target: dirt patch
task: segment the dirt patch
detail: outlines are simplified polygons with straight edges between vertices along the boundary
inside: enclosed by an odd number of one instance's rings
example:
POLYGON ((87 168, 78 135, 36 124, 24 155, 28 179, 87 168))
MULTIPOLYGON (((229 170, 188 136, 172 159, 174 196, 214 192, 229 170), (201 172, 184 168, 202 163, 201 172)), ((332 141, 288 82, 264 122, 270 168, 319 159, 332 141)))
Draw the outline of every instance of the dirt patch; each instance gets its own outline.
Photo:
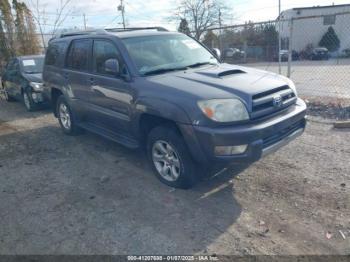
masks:
POLYGON ((338 120, 349 120, 350 118, 350 105, 347 103, 340 102, 338 101, 326 103, 323 100, 322 102, 313 100, 314 101, 308 101, 307 106, 308 104, 308 110, 307 114, 313 116, 322 117, 322 118, 338 120))
POLYGON ((277 152, 248 167, 235 167, 214 178, 209 178, 190 190, 174 190, 158 182, 148 166, 143 152, 128 150, 116 144, 89 133, 74 137, 64 135, 52 114, 47 112, 26 113, 24 107, 16 103, 0 102, 0 119, 16 118, 15 127, 20 127, 20 132, 12 131, 11 126, 1 125, 4 131, 11 129, 11 133, 0 133, 0 254, 193 254, 244 255, 248 254, 291 255, 350 254, 350 147, 349 132, 335 130, 331 125, 309 122, 305 134, 277 152))
POLYGON ((5 134, 7 133, 16 131, 16 127, 15 129, 14 127, 10 125, 5 122, 2 122, 0 119, 0 134, 5 134))

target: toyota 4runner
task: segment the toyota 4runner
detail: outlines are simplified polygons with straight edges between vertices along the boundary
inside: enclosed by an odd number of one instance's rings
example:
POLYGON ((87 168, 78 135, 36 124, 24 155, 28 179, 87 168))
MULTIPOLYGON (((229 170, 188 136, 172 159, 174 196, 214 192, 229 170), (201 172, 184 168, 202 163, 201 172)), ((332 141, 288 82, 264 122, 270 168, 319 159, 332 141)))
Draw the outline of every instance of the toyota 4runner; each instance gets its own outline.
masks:
POLYGON ((91 131, 131 148, 145 146, 148 157, 157 176, 162 182, 172 187, 189 188, 197 181, 196 167, 226 166, 232 163, 252 163, 281 147, 303 133, 306 123, 305 119, 306 105, 298 96, 294 84, 290 79, 273 73, 245 67, 220 63, 219 56, 195 40, 181 33, 167 31, 161 28, 129 28, 88 31, 61 35, 50 41, 46 56, 43 76, 44 84, 44 93, 51 102, 54 114, 58 119, 63 132, 70 135, 79 133, 82 128, 91 131))

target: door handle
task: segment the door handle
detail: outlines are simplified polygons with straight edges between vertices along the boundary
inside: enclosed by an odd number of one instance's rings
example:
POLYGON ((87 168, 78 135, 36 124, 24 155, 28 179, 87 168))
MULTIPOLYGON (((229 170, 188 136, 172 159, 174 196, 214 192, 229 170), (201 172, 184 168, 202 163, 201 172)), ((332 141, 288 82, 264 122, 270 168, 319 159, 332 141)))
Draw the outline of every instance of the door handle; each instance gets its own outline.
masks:
POLYGON ((88 81, 91 86, 93 86, 95 81, 94 82, 94 78, 91 77, 91 79, 90 77, 88 81))

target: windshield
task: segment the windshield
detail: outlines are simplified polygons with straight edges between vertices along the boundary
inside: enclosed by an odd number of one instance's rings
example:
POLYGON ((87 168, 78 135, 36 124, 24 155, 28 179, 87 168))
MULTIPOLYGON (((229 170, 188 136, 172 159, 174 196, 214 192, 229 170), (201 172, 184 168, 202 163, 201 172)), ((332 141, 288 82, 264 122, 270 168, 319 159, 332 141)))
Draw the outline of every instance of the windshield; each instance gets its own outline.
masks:
POLYGON ((29 74, 41 73, 43 72, 44 58, 45 57, 36 57, 32 58, 26 58, 21 60, 21 67, 23 72, 29 74))
POLYGON ((168 72, 166 71, 181 70, 191 67, 195 67, 210 64, 217 64, 218 62, 216 58, 207 50, 193 39, 185 35, 177 35, 165 35, 127 38, 122 40, 125 45, 140 74, 143 75, 147 75, 168 72))

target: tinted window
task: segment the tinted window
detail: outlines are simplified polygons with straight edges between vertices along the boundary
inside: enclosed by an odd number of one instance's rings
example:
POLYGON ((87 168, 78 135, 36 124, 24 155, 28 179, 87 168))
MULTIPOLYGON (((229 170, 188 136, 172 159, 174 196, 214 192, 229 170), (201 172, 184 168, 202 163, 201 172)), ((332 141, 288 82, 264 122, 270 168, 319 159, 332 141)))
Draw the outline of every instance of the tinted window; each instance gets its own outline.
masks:
POLYGON ((58 61, 60 56, 62 55, 64 51, 65 43, 63 42, 59 43, 53 43, 49 45, 46 55, 45 64, 48 65, 58 65, 58 61))
POLYGON ((105 62, 109 59, 117 59, 119 58, 119 54, 117 49, 111 42, 107 41, 100 40, 96 40, 94 41, 93 54, 93 65, 94 71, 100 74, 112 74, 110 73, 105 71, 105 62))
POLYGON ((72 42, 67 59, 67 64, 66 64, 68 68, 83 71, 87 71, 88 69, 88 56, 90 48, 90 41, 88 40, 76 40, 72 42))

